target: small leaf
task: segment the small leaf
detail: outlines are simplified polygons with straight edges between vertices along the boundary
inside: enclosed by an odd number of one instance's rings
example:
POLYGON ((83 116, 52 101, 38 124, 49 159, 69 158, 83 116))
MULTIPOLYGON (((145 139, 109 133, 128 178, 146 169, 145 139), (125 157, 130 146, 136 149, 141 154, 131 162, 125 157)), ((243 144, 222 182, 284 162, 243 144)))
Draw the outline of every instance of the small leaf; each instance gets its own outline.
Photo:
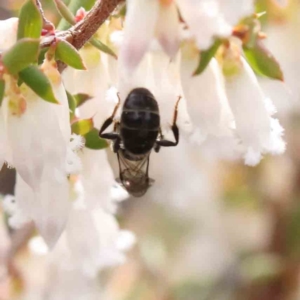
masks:
POLYGON ((114 57, 116 59, 117 59, 117 55, 114 53, 112 49, 111 49, 106 45, 99 40, 94 38, 92 38, 89 42, 95 47, 99 50, 114 57))
POLYGON ((46 52, 49 50, 49 47, 45 47, 44 49, 43 47, 40 51, 38 58, 38 64, 41 65, 44 61, 46 52))
POLYGON ((94 126, 93 124, 93 120, 91 119, 87 119, 83 120, 80 120, 72 124, 71 128, 73 133, 81 135, 85 135, 92 130, 94 126))
POLYGON ((68 100, 69 107, 70 113, 70 119, 72 120, 75 114, 76 105, 76 101, 75 97, 70 94, 70 93, 66 91, 68 100))
POLYGON ((279 80, 283 81, 283 73, 281 69, 279 64, 273 55, 258 41, 253 45, 255 46, 251 47, 243 47, 246 59, 250 65, 257 74, 266 76, 270 78, 279 80))
POLYGON ((108 147, 108 144, 106 140, 99 137, 99 130, 98 130, 95 128, 94 128, 90 131, 84 136, 85 140, 85 147, 90 148, 88 149, 99 150, 108 147))
POLYGON ((72 96, 75 98, 76 102, 76 107, 79 107, 80 106, 88 100, 92 99, 92 97, 90 95, 82 93, 80 93, 72 96))
POLYGON ((5 89, 5 81, 2 79, 0 79, 0 105, 1 107, 2 103, 4 97, 5 89))
POLYGON ((76 23, 75 20, 74 14, 73 14, 65 3, 61 0, 55 0, 54 2, 57 9, 62 18, 63 18, 69 23, 72 25, 74 25, 76 23))
POLYGON ((193 75, 193 76, 198 75, 200 75, 205 69, 209 63, 212 58, 213 58, 220 46, 222 42, 222 41, 218 39, 214 43, 208 50, 202 51, 201 50, 200 57, 200 61, 198 66, 193 75))
MULTIPOLYGON (((91 9, 95 3, 95 0, 70 0, 68 7, 69 10, 74 16, 78 10, 79 9, 82 7, 87 11, 91 10, 91 9)), ((70 29, 70 23, 64 19, 62 19, 57 27, 58 30, 67 30, 69 27, 70 29)))
POLYGON ((49 80, 46 76, 37 66, 33 65, 29 67, 28 67, 20 72, 19 75, 20 77, 26 85, 32 89, 36 94, 46 101, 53 103, 59 103, 57 99, 55 97, 51 84, 49 80))
POLYGON ((39 38, 41 34, 43 23, 42 17, 39 11, 39 10, 33 0, 28 0, 22 7, 20 12, 18 29, 17 38, 20 39, 27 37, 30 38, 39 38))
POLYGON ((62 41, 59 41, 57 45, 55 55, 56 53, 56 59, 60 60, 70 66, 76 69, 85 70, 86 68, 79 53, 74 46, 73 46, 69 43, 65 41, 61 40, 62 41))
POLYGON ((124 3, 119 12, 119 16, 124 17, 125 17, 127 12, 127 8, 126 3, 124 3))
POLYGON ((11 75, 15 75, 20 71, 36 61, 38 57, 39 45, 39 40, 37 39, 25 38, 20 40, 3 54, 3 63, 11 75))

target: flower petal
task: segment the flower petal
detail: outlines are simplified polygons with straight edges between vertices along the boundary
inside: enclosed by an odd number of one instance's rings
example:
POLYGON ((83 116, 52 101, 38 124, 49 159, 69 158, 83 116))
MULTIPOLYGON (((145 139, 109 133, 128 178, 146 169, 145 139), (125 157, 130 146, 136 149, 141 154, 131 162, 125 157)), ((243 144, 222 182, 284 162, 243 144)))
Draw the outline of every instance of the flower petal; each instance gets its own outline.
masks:
POLYGON ((221 136, 230 135, 229 126, 230 128, 231 113, 229 109, 222 76, 219 66, 216 60, 212 59, 206 69, 201 75, 195 76, 192 75, 198 63, 198 55, 190 56, 186 56, 183 52, 181 67, 181 76, 183 92, 186 99, 188 112, 190 116, 192 124, 194 128, 194 133, 198 133, 193 138, 193 140, 198 139, 198 143, 200 143, 206 139, 207 135, 221 136))
POLYGON ((168 5, 163 5, 165 4, 160 5, 160 9, 158 19, 156 26, 156 36, 165 52, 172 58, 173 58, 178 50, 179 46, 179 19, 177 10, 176 6, 174 2, 168 5))
POLYGON ((183 17, 187 23, 191 32, 194 36, 196 40, 197 45, 201 50, 205 50, 209 48, 213 42, 215 36, 224 37, 231 35, 231 26, 225 21, 223 16, 220 10, 219 3, 215 0, 177 0, 178 5, 181 13, 183 17))
POLYGON ((283 131, 277 120, 271 118, 267 106, 265 96, 260 88, 256 77, 253 71, 244 58, 241 57, 242 67, 239 73, 231 77, 227 77, 226 88, 230 106, 234 115, 237 133, 245 148, 245 163, 249 165, 255 165, 261 160, 261 153, 269 152, 275 154, 283 153, 285 149, 285 144, 282 139, 283 131))
POLYGON ((0 33, 1 37, 0 42, 0 52, 4 51, 13 46, 17 39, 18 22, 18 18, 11 18, 4 20, 0 20, 0 33))
POLYGON ((111 168, 108 162, 106 152, 105 150, 92 150, 85 148, 81 156, 82 166, 82 171, 80 176, 81 180, 84 190, 85 196, 85 200, 86 204, 89 209, 93 209, 101 207, 103 210, 114 212, 116 209, 116 204, 111 199, 111 190, 115 182, 113 173, 111 168))
POLYGON ((132 73, 137 66, 140 62, 143 56, 147 50, 150 44, 154 34, 155 26, 158 18, 159 8, 159 1, 155 0, 131 0, 127 2, 127 10, 125 27, 124 32, 124 38, 123 43, 120 50, 119 60, 120 66, 121 71, 125 73, 126 75, 132 73))
POLYGON ((254 1, 252 0, 218 0, 220 7, 220 9, 224 15, 227 22, 232 26, 237 25, 237 24, 241 19, 245 17, 250 16, 254 13, 255 13, 255 8, 254 1))

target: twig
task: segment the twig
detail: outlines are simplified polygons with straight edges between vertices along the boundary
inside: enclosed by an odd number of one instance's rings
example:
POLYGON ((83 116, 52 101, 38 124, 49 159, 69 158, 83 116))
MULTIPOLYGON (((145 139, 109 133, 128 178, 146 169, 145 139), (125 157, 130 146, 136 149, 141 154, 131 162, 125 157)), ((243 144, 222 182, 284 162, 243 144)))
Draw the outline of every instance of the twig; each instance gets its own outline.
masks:
MULTIPOLYGON (((119 3, 123 2, 125 0, 97 0, 94 6, 88 13, 85 18, 67 30, 56 33, 56 38, 66 40, 72 44, 78 50, 83 47, 83 45, 89 41, 99 28, 115 9, 119 3)), ((41 45, 42 48, 50 46, 55 39, 55 37, 44 39, 41 45)), ((61 73, 65 69, 66 65, 60 62, 58 62, 59 69, 61 73)))
POLYGON ((72 43, 75 48, 79 49, 88 41, 89 41, 98 29, 110 15, 112 13, 119 3, 120 3, 124 0, 98 0, 94 6, 91 10, 82 21, 79 22, 71 28, 71 30, 73 37, 73 41, 72 43))
POLYGON ((44 13, 40 0, 36 0, 36 4, 39 10, 43 20, 43 28, 46 29, 50 29, 48 30, 54 29, 54 25, 47 19, 44 13))

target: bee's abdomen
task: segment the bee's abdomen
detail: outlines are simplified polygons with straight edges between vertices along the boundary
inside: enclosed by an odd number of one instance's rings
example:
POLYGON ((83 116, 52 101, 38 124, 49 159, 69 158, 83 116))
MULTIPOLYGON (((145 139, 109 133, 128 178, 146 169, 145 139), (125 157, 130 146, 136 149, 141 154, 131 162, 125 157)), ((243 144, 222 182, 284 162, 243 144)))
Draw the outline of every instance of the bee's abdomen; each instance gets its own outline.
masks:
POLYGON ((151 92, 143 88, 137 88, 132 91, 125 100, 121 116, 120 125, 120 135, 125 149, 134 154, 144 154, 150 151, 153 147, 158 135, 160 124, 160 119, 158 105, 151 92))

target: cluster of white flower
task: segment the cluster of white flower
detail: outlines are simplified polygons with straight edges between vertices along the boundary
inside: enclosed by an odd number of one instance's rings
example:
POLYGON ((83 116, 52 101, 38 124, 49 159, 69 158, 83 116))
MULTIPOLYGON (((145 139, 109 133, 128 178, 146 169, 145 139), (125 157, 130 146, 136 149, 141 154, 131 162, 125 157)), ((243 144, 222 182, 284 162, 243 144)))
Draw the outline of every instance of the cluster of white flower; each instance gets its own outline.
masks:
MULTIPOLYGON (((45 247, 51 249, 56 245, 55 250, 56 255, 63 255, 68 268, 80 269, 82 273, 94 278, 100 270, 123 262, 125 258, 123 253, 134 243, 134 236, 129 232, 120 230, 114 217, 117 202, 127 199, 128 194, 116 186, 113 174, 107 160, 105 151, 100 151, 84 149, 84 141, 82 137, 71 133, 69 106, 66 91, 54 60, 46 59, 40 68, 50 81, 55 95, 60 103, 55 104, 44 101, 24 85, 18 86, 16 80, 8 75, 4 75, 7 84, 6 93, 1 106, 1 155, 0 159, 2 167, 4 162, 16 169, 17 175, 14 196, 8 195, 3 199, 3 207, 9 216, 9 225, 15 229, 21 228, 24 224, 33 220, 46 243, 45 247)), ((3 39, 1 46, 1 52, 5 50, 16 42, 18 18, 0 21, 3 39)), ((86 91, 90 91, 85 84, 86 91)))
MULTIPOLYGON (((14 199, 10 195, 4 202, 7 211, 11 214, 10 225, 18 228, 25 222, 33 220, 49 247, 53 247, 65 229, 57 247, 67 260, 71 261, 74 268, 80 268, 84 274, 94 277, 100 269, 124 261, 123 253, 135 240, 129 232, 120 231, 114 218, 118 202, 127 198, 128 194, 116 186, 114 168, 108 159, 109 151, 85 149, 82 137, 71 134, 69 107, 66 90, 72 94, 85 93, 92 98, 76 109, 76 117, 83 119, 93 118, 94 126, 99 129, 105 119, 110 115, 117 100, 115 91, 119 91, 122 103, 132 88, 145 86, 156 96, 160 109, 162 131, 168 134, 175 103, 180 94, 183 98, 179 105, 179 117, 178 124, 183 137, 185 147, 193 147, 217 140, 238 157, 243 157, 247 165, 257 165, 264 153, 279 154, 284 152, 283 130, 278 121, 272 117, 275 111, 270 99, 265 96, 252 69, 244 58, 240 40, 231 36, 233 27, 241 19, 254 13, 254 0, 128 0, 124 29, 121 18, 108 19, 97 34, 100 39, 106 40, 119 57, 118 61, 87 44, 80 52, 88 70, 76 70, 68 68, 61 76, 53 59, 46 58, 40 68, 50 81, 59 105, 44 101, 25 85, 19 86, 13 77, 5 75, 6 91, 0 110, 0 165, 6 162, 17 169, 17 180, 14 199), (216 38, 226 38, 226 42, 200 75, 194 76, 202 53, 211 47, 216 38)), ((15 43, 18 19, 10 19, 0 22, 0 50, 4 51, 15 43)))
POLYGON ((231 150, 237 152, 244 157, 245 163, 253 166, 259 163, 263 153, 279 154, 284 152, 285 144, 282 138, 283 130, 277 119, 272 118, 272 114, 276 111, 273 106, 260 87, 255 74, 244 58, 240 40, 233 37, 229 37, 229 43, 221 52, 218 59, 213 58, 203 73, 198 76, 193 75, 199 63, 199 52, 206 50, 212 45, 215 37, 228 38, 231 34, 234 26, 241 19, 254 13, 253 1, 229 1, 177 1, 133 1, 128 1, 123 40, 119 41, 122 35, 114 33, 111 37, 116 44, 120 44, 119 81, 118 89, 123 93, 125 83, 131 82, 130 87, 125 89, 124 96, 134 85, 144 85, 152 91, 158 100, 163 120, 161 127, 165 127, 166 113, 169 121, 173 106, 179 93, 184 97, 179 106, 179 111, 184 121, 180 129, 190 131, 190 140, 199 144, 216 137, 233 146, 231 150), (188 28, 181 28, 176 8, 176 4, 188 28), (192 126, 192 130, 185 125, 190 122, 192 126), (177 52, 181 40, 181 51, 177 52), (226 68, 231 70, 226 73, 226 68), (225 73, 224 77, 222 67, 225 73))

